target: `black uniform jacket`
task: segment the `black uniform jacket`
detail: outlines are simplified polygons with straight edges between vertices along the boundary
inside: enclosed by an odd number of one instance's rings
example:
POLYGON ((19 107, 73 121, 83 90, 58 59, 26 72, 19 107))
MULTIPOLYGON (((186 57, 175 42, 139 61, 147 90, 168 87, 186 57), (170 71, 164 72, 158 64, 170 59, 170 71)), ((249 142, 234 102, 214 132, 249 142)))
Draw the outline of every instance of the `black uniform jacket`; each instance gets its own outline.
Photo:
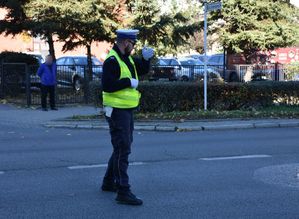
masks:
MULTIPOLYGON (((127 88, 131 87, 131 83, 129 78, 126 78, 120 79, 120 67, 115 57, 111 57, 107 59, 106 59, 103 65, 103 70, 102 81, 103 91, 106 92, 114 92, 127 88)), ((137 58, 133 58, 138 76, 140 76, 148 73, 149 71, 150 65, 150 61, 147 61, 142 58, 143 59, 137 58)), ((122 55, 122 54, 117 46, 118 45, 114 45, 113 49, 117 52, 120 58, 125 62, 129 69, 132 75, 132 77, 136 79, 135 71, 133 66, 129 60, 129 56, 122 55)))

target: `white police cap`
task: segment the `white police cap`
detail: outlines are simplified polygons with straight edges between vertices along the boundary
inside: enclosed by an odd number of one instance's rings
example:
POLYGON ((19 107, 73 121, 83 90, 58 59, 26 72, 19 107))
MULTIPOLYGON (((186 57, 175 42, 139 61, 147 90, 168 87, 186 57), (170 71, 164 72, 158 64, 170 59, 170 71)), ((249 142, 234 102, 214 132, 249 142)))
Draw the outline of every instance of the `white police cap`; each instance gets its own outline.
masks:
POLYGON ((139 32, 139 30, 135 29, 120 29, 116 31, 117 35, 117 38, 120 39, 130 39, 136 41, 137 41, 137 36, 139 32))

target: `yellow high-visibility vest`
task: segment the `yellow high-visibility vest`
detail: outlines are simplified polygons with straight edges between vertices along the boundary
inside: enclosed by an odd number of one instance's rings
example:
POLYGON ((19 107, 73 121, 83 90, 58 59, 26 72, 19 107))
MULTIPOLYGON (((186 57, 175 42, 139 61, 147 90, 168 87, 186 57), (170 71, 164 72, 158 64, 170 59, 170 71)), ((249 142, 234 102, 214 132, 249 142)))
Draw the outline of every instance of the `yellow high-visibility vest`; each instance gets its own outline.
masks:
MULTIPOLYGON (((108 92, 103 92, 103 105, 106 106, 123 109, 128 109, 137 107, 139 104, 140 99, 141 95, 139 91, 133 88, 126 88, 112 93, 108 92)), ((106 59, 110 58, 111 56, 115 57, 120 67, 120 79, 127 78, 132 79, 132 75, 128 67, 124 61, 120 58, 116 51, 112 49, 109 53, 106 59)), ((137 73, 135 64, 131 56, 129 56, 129 59, 134 68, 134 69, 137 81, 138 79, 138 75, 137 73)))

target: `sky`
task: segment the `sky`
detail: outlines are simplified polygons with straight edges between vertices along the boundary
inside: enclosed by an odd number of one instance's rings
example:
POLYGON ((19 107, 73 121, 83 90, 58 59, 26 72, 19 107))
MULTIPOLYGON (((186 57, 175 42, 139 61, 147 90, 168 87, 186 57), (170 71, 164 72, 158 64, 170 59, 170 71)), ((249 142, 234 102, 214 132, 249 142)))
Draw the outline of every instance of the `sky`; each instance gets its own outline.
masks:
POLYGON ((299 0, 291 0, 291 3, 298 7, 299 7, 299 0))

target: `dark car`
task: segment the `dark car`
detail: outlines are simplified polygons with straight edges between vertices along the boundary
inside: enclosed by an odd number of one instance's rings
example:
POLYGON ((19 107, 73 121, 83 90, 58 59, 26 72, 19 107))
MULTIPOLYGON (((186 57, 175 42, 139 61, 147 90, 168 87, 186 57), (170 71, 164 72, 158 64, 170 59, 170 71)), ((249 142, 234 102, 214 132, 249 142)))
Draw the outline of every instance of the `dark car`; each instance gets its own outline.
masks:
POLYGON ((177 80, 177 79, 175 75, 175 69, 178 68, 179 63, 177 61, 175 58, 159 58, 152 67, 150 75, 150 80, 156 80, 154 81, 161 79, 168 79, 169 81, 173 81, 177 80))
MULTIPOLYGON (((61 57, 56 61, 57 67, 57 77, 58 85, 63 86, 72 86, 76 91, 80 91, 82 88, 84 77, 84 75, 86 75, 88 69, 87 68, 87 56, 63 56, 65 57, 61 57)), ((93 80, 98 80, 101 78, 103 70, 102 67, 103 63, 96 58, 97 57, 92 57, 92 62, 93 80)))

